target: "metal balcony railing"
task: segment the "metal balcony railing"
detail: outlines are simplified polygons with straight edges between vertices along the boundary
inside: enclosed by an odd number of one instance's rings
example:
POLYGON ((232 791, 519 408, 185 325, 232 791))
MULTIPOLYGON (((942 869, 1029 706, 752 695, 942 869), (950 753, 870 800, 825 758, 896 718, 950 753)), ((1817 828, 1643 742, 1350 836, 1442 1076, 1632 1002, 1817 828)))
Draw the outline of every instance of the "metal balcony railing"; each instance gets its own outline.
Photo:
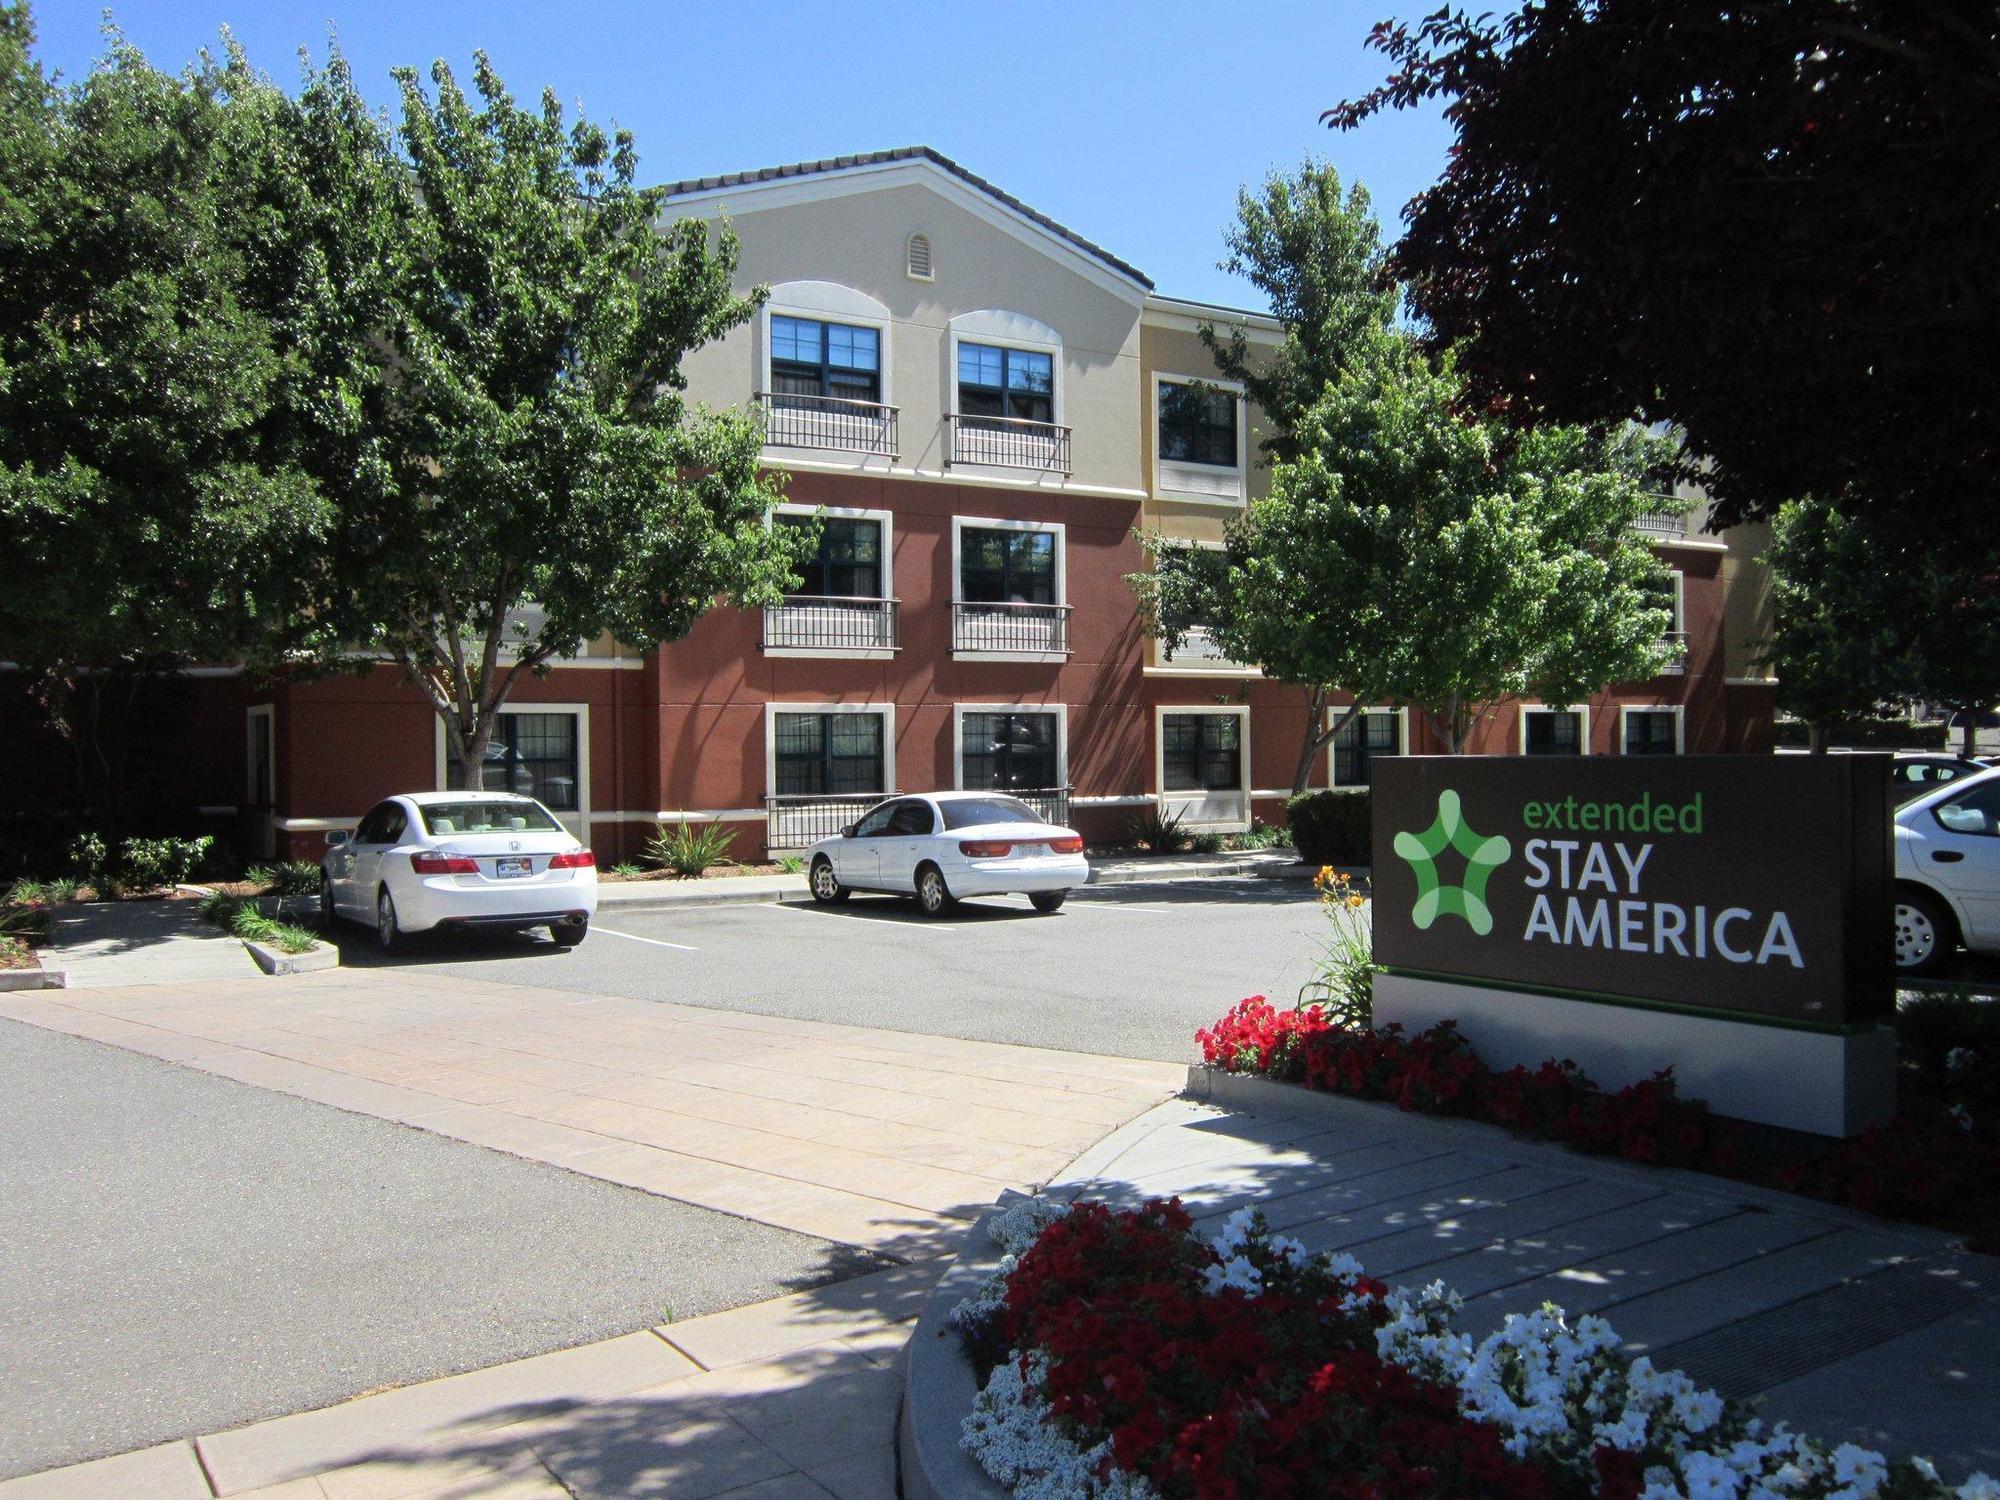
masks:
POLYGON ((899 601, 894 599, 793 595, 780 604, 765 607, 762 644, 765 649, 778 648, 839 650, 899 650, 899 601))
POLYGON ((1071 473, 1070 427, 1025 419, 949 413, 951 462, 1012 467, 1056 472, 1066 476, 1071 473))
POLYGON ((1687 514, 1671 511, 1657 511, 1640 514, 1634 521, 1634 529, 1650 537, 1673 540, 1685 539, 1688 533, 1688 518, 1687 514))
POLYGON ((773 849, 797 849, 838 834, 847 826, 857 821, 871 808, 901 793, 884 791, 868 793, 828 795, 772 795, 765 798, 767 813, 767 845, 773 849))
POLYGON ((1206 628, 1190 628, 1179 645, 1170 649, 1164 642, 1160 642, 1160 658, 1163 663, 1182 666, 1193 665, 1210 665, 1241 670, 1246 664, 1237 662, 1225 654, 1206 628))
POLYGON ((754 396, 763 416, 767 446, 855 452, 895 458, 899 452, 898 407, 844 398, 759 392, 754 396))
POLYGON ((953 602, 953 650, 1048 654, 1068 652, 1070 607, 1059 605, 983 602, 953 602))
POLYGON ((1662 639, 1663 644, 1670 649, 1678 649, 1680 653, 1677 658, 1661 668, 1661 675, 1685 675, 1685 648, 1688 635, 1683 631, 1670 631, 1663 634, 1662 639))
POLYGON ((1012 788, 999 788, 993 789, 1026 803, 1050 823, 1059 826, 1068 826, 1070 818, 1070 800, 1073 788, 1066 786, 1058 788, 1022 789, 1012 788))

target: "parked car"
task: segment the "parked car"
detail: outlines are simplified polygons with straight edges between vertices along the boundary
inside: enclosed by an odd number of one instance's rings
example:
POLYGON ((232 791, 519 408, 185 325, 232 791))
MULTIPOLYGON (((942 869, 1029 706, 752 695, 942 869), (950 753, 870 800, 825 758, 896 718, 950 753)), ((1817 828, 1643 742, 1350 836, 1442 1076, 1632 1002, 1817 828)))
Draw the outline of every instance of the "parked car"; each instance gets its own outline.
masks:
POLYGON ((1975 953, 2000 953, 2000 770, 1987 770, 1952 781, 1909 802, 1895 814, 1895 963, 1899 974, 1918 975, 1934 971, 1946 962, 1960 943, 1975 953))
POLYGON ((1987 769, 1981 760, 1939 752, 1900 752, 1895 755, 1891 770, 1891 794, 1898 806, 1940 786, 1987 769))
POLYGON ((855 890, 914 897, 926 915, 941 916, 959 899, 971 896, 1026 893, 1037 912, 1052 913, 1061 907, 1069 890, 1088 881, 1083 837, 1071 829, 1050 824, 1027 803, 999 792, 957 792, 895 797, 877 805, 839 835, 813 844, 809 856, 809 887, 819 903, 843 902, 855 890))
POLYGON ((383 951, 395 951, 407 935, 435 929, 482 927, 513 929, 547 926, 556 944, 567 947, 582 941, 597 902, 596 860, 541 802, 515 794, 482 792, 422 792, 392 796, 371 809, 352 833, 330 832, 321 864, 321 907, 327 924, 341 917, 373 925, 383 951))

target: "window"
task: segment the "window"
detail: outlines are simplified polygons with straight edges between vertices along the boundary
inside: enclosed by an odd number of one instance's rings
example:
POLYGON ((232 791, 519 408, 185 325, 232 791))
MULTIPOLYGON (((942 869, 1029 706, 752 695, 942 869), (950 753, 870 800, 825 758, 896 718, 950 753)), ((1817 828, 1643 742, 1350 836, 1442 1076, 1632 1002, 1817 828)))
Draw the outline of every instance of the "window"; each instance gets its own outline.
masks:
POLYGON ((949 830, 976 827, 983 824, 1008 822, 1043 823, 1047 821, 1035 808, 1014 798, 995 797, 975 799, 952 799, 941 804, 945 826, 949 830))
POLYGON ((406 816, 401 806, 393 801, 379 804, 364 817, 354 833, 353 840, 356 844, 383 845, 392 844, 399 840, 407 823, 406 816))
POLYGON ((1019 603, 1051 605, 1057 603, 1057 536, 1053 531, 985 528, 967 525, 960 528, 960 601, 971 603, 1019 603))
POLYGON ((772 390, 777 396, 820 397, 874 403, 880 401, 880 332, 875 329, 775 314, 770 318, 772 390))
POLYGON ((961 724, 961 787, 970 790, 1046 790, 1061 787, 1057 714, 1045 711, 964 712, 961 724))
POLYGON ((1531 709, 1524 712, 1524 753, 1531 755, 1579 755, 1584 753, 1583 716, 1579 711, 1531 709))
POLYGON ((552 832, 561 830, 562 825, 533 801, 524 800, 482 800, 451 803, 427 803, 419 805, 419 813, 428 832, 434 835, 477 834, 512 831, 552 832))
POLYGON ((1626 709, 1624 717, 1624 738, 1623 753, 1627 755, 1673 755, 1678 753, 1679 715, 1671 709, 1626 709))
MULTIPOLYGON (((511 792, 536 798, 551 810, 578 811, 580 783, 578 719, 574 713, 511 712, 498 714, 482 765, 481 790, 511 792)), ((446 790, 466 790, 456 758, 446 758, 446 790)))
POLYGON ((1960 834, 1991 837, 2000 836, 2000 782, 1984 782, 1941 804, 1933 810, 1934 819, 1945 830, 1960 834))
POLYGON ((859 795, 884 792, 883 716, 876 713, 779 713, 775 715, 775 791, 778 796, 859 795))
MULTIPOLYGON (((801 584, 792 597, 814 597, 882 599, 882 524, 875 520, 827 515, 820 520, 820 536, 816 554, 800 564, 801 584)), ((774 517, 777 523, 802 528, 812 524, 812 517, 781 513, 774 517)))
POLYGON ((1402 753, 1402 716, 1394 710, 1366 710, 1349 720, 1339 731, 1334 740, 1333 783, 1338 786, 1368 786, 1372 784, 1372 760, 1378 756, 1394 756, 1402 753))
POLYGON ((1233 791, 1241 788, 1241 716, 1234 713, 1167 713, 1162 719, 1164 791, 1233 791))
POLYGON ((1054 421, 1054 370, 1052 354, 962 341, 958 347, 958 412, 965 416, 1019 419, 1047 424, 1054 421))
POLYGON ((1238 465, 1238 400, 1234 392, 1163 379, 1158 386, 1159 402, 1158 425, 1159 457, 1165 461, 1235 469, 1238 465))
POLYGON ((1649 602, 1654 608, 1666 610, 1669 618, 1663 634, 1670 637, 1677 636, 1682 630, 1682 605, 1683 589, 1682 574, 1677 570, 1668 570, 1660 575, 1649 579, 1641 586, 1650 597, 1649 602))

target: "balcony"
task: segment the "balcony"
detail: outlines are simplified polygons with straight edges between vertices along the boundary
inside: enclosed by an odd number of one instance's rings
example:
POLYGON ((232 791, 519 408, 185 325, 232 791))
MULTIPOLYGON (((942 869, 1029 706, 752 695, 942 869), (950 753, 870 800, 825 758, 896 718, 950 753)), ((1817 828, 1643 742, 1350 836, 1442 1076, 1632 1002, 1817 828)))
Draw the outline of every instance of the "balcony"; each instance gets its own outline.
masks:
POLYGON ((1170 649, 1164 641, 1159 643, 1159 658, 1162 665, 1185 669, 1207 667, 1228 671, 1250 671, 1249 664, 1237 662, 1227 656, 1206 627, 1193 627, 1187 631, 1180 645, 1170 649))
POLYGON ((1669 676, 1685 675, 1685 649, 1688 637, 1685 631, 1669 631, 1662 635, 1662 644, 1669 649, 1679 651, 1678 657, 1660 669, 1660 675, 1669 676))
POLYGON ((762 645, 764 650, 842 653, 856 652, 887 653, 899 650, 899 600, 791 594, 782 604, 765 606, 762 645))
POLYGON ((988 602, 954 602, 953 607, 953 651, 1020 654, 1039 657, 1067 655, 1069 648, 1069 606, 988 602))
POLYGON ((1683 540, 1688 536, 1688 516, 1684 513, 1673 511, 1654 511, 1640 514, 1634 521, 1634 529, 1651 539, 1674 541, 1683 540))
POLYGON ((836 835, 882 801, 902 794, 892 791, 867 793, 815 795, 775 795, 766 797, 767 825, 767 846, 773 849, 797 849, 836 835))
POLYGON ((831 397, 759 392, 754 396, 763 418, 766 446, 814 450, 853 452, 895 459, 898 453, 898 408, 879 403, 831 397))
POLYGON ((1065 426, 1017 418, 952 414, 945 418, 950 426, 950 462, 1027 469, 1069 475, 1071 471, 1070 448, 1071 429, 1065 426))

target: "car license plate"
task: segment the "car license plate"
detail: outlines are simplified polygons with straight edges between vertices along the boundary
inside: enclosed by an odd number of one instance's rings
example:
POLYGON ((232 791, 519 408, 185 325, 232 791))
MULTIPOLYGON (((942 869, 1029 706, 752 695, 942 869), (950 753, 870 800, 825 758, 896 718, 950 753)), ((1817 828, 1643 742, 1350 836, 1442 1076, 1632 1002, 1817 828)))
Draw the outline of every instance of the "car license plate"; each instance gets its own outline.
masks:
POLYGON ((499 877, 515 877, 529 875, 532 870, 532 861, 526 857, 500 857, 495 860, 495 874, 499 877))
POLYGON ((1016 846, 1016 852, 1022 857, 1032 857, 1044 855, 1048 852, 1046 844, 1037 843, 1024 843, 1016 846))

